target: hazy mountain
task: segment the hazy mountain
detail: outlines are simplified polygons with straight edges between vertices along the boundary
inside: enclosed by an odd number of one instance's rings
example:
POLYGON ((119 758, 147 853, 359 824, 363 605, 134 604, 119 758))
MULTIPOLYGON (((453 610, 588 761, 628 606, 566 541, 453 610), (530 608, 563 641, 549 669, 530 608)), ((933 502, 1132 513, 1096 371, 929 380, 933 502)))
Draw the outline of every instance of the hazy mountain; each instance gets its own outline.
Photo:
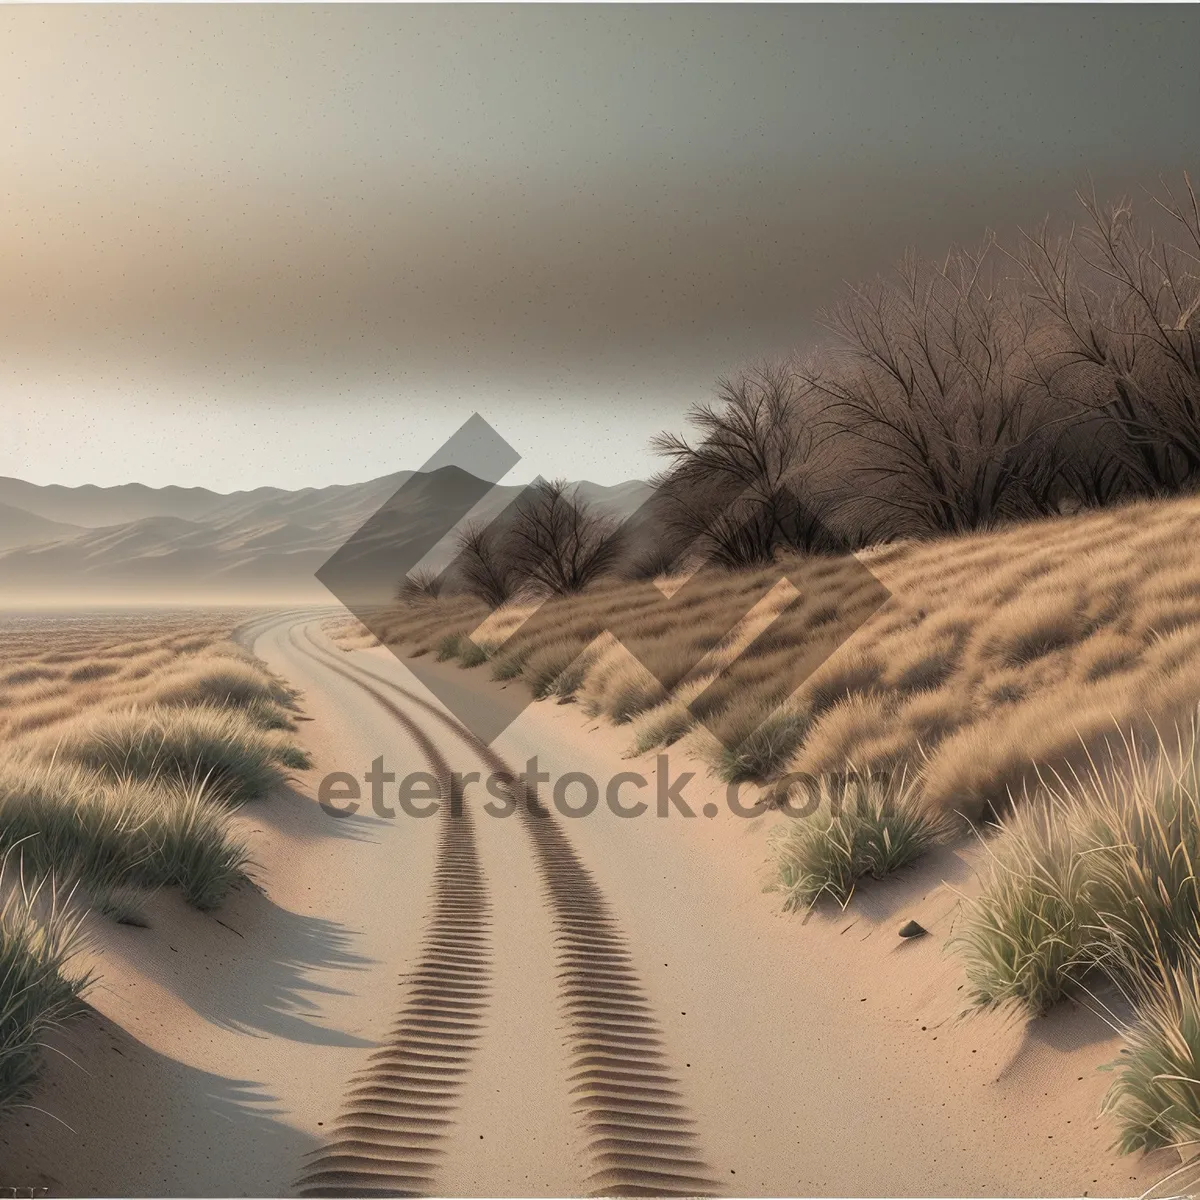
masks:
MULTIPOLYGON (((223 496, 205 489, 151 488, 133 484, 115 488, 42 486, 0 478, 0 603, 26 603, 46 599, 101 603, 171 600, 221 602, 330 600, 330 592, 314 575, 341 548, 342 575, 334 585, 393 589, 399 564, 416 544, 432 549, 425 562, 440 566, 450 559, 452 533, 466 497, 485 493, 470 514, 473 519, 491 519, 520 493, 520 485, 490 489, 453 467, 425 475, 401 472, 360 484, 291 491, 268 487, 223 496)), ((630 481, 610 487, 582 482, 581 493, 606 511, 625 518, 650 494, 649 484, 630 481)))
POLYGON ((70 536, 82 532, 78 525, 62 523, 0 501, 0 551, 35 542, 42 542, 70 536))
MULTIPOLYGON (((193 519, 202 517, 213 508, 231 498, 202 488, 167 487, 158 489, 135 483, 115 487, 46 485, 37 485, 18 479, 0 476, 0 504, 10 505, 49 520, 93 528, 156 516, 171 516, 193 519)), ((277 494, 279 489, 262 489, 277 494)))

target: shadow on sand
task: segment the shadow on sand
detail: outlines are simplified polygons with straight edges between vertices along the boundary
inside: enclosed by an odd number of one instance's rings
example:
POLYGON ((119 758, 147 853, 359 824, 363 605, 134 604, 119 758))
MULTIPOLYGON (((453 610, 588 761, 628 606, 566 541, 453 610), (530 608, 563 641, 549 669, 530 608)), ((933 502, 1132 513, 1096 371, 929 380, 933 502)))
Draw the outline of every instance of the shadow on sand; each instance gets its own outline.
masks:
MULTIPOLYGON (((851 899, 844 910, 824 899, 802 919, 844 926, 849 920, 855 923, 860 938, 878 933, 893 937, 902 923, 915 915, 924 915, 931 903, 940 917, 957 905, 957 891, 971 876, 974 869, 968 859, 952 847, 942 846, 932 850, 916 863, 882 879, 865 878, 857 881, 851 899)), ((911 944, 898 940, 893 950, 901 953, 911 944)), ((937 936, 945 935, 944 929, 930 929, 937 936)))
POLYGON ((259 1036, 273 1036, 307 1044, 367 1047, 375 1044, 320 1023, 321 998, 350 994, 350 989, 321 978, 329 974, 369 970, 375 960, 353 950, 356 935, 334 920, 297 914, 279 906, 258 890, 247 885, 232 895, 216 916, 190 910, 175 893, 159 893, 149 906, 150 930, 97 923, 94 935, 106 958, 123 960, 142 974, 158 981, 205 1020, 220 1027, 259 1036))
POLYGON ((238 812, 251 830, 269 831, 306 842, 335 838, 364 842, 374 842, 389 822, 370 813, 369 809, 347 816, 335 817, 323 810, 320 805, 287 784, 275 786, 267 800, 248 805, 238 812))
POLYGON ((0 1188, 46 1188, 51 1196, 285 1195, 297 1162, 317 1145, 312 1138, 280 1121, 277 1101, 255 1083, 198 1070, 154 1051, 92 1008, 81 1020, 56 1034, 43 1057, 43 1076, 30 1106, 0 1116, 0 1188))

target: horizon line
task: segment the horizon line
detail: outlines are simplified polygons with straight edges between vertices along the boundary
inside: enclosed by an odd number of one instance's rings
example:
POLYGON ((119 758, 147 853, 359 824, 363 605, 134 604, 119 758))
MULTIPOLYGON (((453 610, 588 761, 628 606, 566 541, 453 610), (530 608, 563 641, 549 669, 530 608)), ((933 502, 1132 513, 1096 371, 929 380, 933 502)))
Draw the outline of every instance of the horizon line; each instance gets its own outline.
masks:
MULTIPOLYGON (((20 476, 0 475, 0 483, 17 483, 40 489, 55 488, 68 491, 79 491, 87 488, 108 492, 129 488, 139 488, 153 492, 173 491, 190 492, 201 492, 224 498, 250 495, 257 492, 270 491, 293 494, 305 491, 321 491, 333 488, 352 488, 378 482, 396 475, 434 474, 412 468, 400 468, 395 471, 346 483, 335 483, 294 488, 265 484, 225 492, 203 485, 188 485, 176 484, 154 485, 132 480, 117 484, 101 484, 87 483, 67 484, 56 482, 42 483, 20 476)), ((652 479, 630 476, 609 485, 588 478, 568 480, 573 484, 589 484, 595 487, 614 488, 630 483, 650 484, 652 479)), ((525 486, 539 476, 535 475, 528 479, 499 480, 496 486, 525 486)), ((443 470, 453 467, 469 475, 465 468, 448 464, 435 470, 443 470)))

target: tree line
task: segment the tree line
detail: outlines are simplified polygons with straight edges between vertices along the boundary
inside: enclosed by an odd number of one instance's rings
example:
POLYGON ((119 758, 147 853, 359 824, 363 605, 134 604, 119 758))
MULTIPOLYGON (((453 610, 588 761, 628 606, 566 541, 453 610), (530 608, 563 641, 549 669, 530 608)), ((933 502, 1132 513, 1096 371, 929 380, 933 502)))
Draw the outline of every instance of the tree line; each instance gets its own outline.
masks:
POLYGON ((807 354, 765 363, 718 381, 713 399, 691 407, 693 436, 663 433, 654 442, 664 461, 653 500, 632 527, 620 527, 559 480, 531 487, 503 522, 462 532, 452 584, 495 605, 525 589, 566 595, 613 571, 645 578, 697 557, 734 569, 770 562, 779 552, 828 553, 893 539, 963 533, 1005 522, 1193 490, 1200 481, 1200 203, 1189 175, 1180 190, 1164 184, 1137 216, 1129 200, 1103 206, 1092 193, 1079 193, 1079 219, 1063 231, 1046 223, 1006 244, 990 233, 977 248, 954 250, 939 262, 908 255, 889 275, 847 290, 821 318, 829 339, 807 354))

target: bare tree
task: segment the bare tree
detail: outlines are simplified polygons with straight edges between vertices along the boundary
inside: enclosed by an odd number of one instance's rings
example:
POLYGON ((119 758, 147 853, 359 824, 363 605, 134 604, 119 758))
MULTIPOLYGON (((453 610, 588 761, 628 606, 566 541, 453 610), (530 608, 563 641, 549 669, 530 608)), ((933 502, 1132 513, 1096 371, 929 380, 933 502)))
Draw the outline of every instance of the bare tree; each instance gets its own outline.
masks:
POLYGON ((436 600, 443 594, 445 583, 445 576, 432 568, 418 568, 410 573, 400 584, 396 593, 396 598, 399 602, 410 605, 436 600))
POLYGON ((693 405, 687 417, 702 435, 694 443, 681 435, 662 433, 652 441, 653 448, 670 463, 657 482, 664 527, 679 556, 686 548, 722 565, 737 567, 770 561, 780 549, 819 550, 832 549, 822 516, 825 507, 806 472, 817 441, 816 424, 806 411, 807 389, 791 364, 779 361, 718 381, 716 401, 693 405))
POLYGON ((578 492, 578 487, 569 485, 563 480, 534 482, 517 500, 512 519, 503 536, 504 555, 516 577, 536 590, 561 595, 579 592, 615 566, 622 547, 622 531, 616 521, 596 511, 578 492))
POLYGON ((976 528, 998 518, 1046 511, 1052 500, 1060 448, 1044 435, 1064 415, 1054 408, 1044 383, 1030 367, 1028 323, 1018 293, 990 234, 979 251, 954 251, 940 265, 906 257, 893 278, 856 288, 824 318, 839 343, 817 368, 806 373, 807 384, 827 398, 829 418, 859 443, 858 473, 874 503, 893 510, 892 525, 951 533, 976 528))
POLYGON ((457 552, 451 570, 462 590, 496 609, 514 597, 522 581, 511 560, 503 530, 492 524, 472 521, 460 531, 457 540, 457 552))
POLYGON ((1136 223, 1128 200, 1104 208, 1092 194, 1079 194, 1086 221, 1065 236, 1052 237, 1046 226, 1023 236, 1015 259, 1022 268, 1031 301, 1040 308, 1052 344, 1047 348, 1048 380, 1057 395, 1068 395, 1088 411, 1094 427, 1103 428, 1109 454, 1108 475, 1122 477, 1118 490, 1146 494, 1175 491, 1200 479, 1200 209, 1190 176, 1184 175, 1186 198, 1181 201, 1164 185, 1166 197, 1151 197, 1158 214, 1181 236, 1175 245, 1136 223))

